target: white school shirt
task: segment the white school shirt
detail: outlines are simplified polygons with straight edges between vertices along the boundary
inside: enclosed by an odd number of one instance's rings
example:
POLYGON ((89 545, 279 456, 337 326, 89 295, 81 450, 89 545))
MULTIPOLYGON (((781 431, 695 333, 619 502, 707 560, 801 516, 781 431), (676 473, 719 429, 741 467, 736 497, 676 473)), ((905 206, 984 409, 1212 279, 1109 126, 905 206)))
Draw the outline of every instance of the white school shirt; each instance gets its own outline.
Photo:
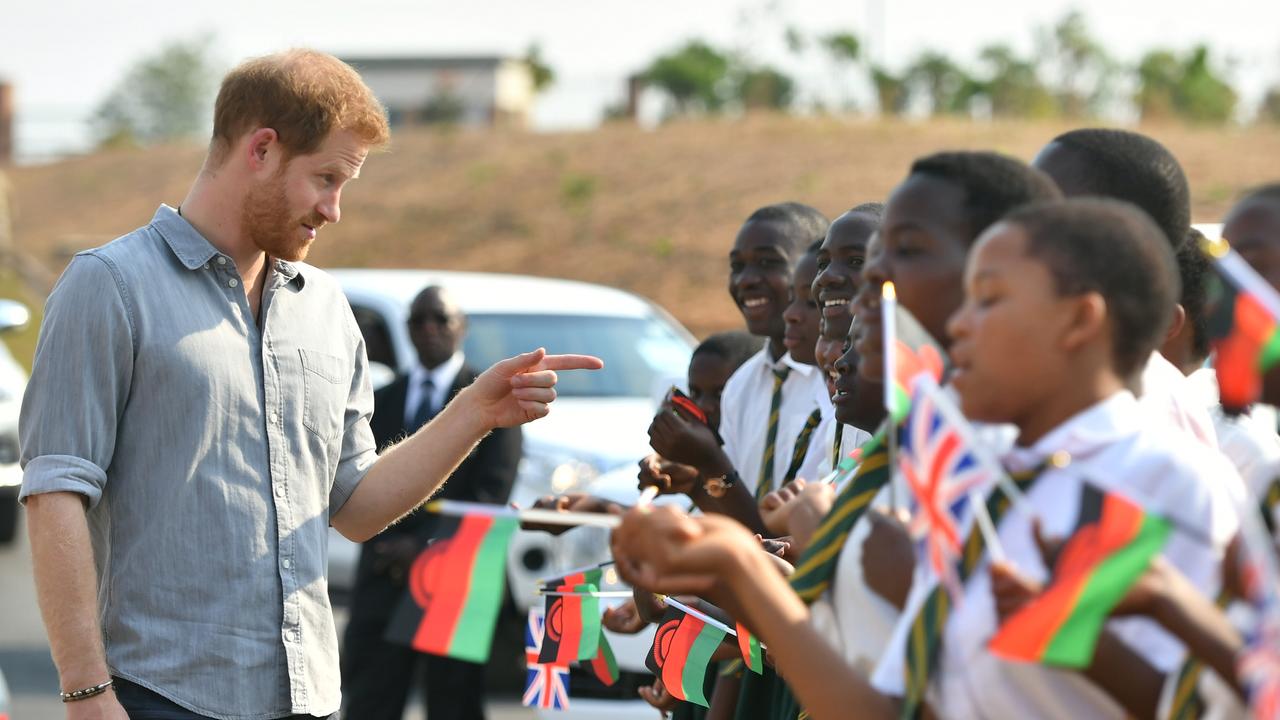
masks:
MULTIPOLYGON (((765 449, 775 379, 773 369, 787 367, 792 370, 783 385, 773 464, 774 489, 780 487, 790 465, 797 437, 811 413, 818 407, 813 385, 814 381, 822 382, 819 368, 796 362, 788 353, 775 363, 770 359, 767 345, 741 365, 728 380, 722 393, 720 434, 724 442, 724 451, 738 473, 743 485, 754 494, 760 478, 762 457, 765 449)), ((797 476, 808 479, 816 476, 817 466, 817 454, 809 452, 797 476)), ((822 427, 818 426, 812 435, 811 445, 820 443, 822 427)))
POLYGON ((1209 410, 1217 437, 1218 448, 1236 468, 1252 497, 1260 499, 1265 495, 1268 485, 1279 476, 1276 469, 1280 466, 1280 439, 1266 412, 1256 408, 1247 413, 1232 417, 1223 411, 1219 399, 1219 390, 1215 372, 1211 367, 1193 372, 1188 378, 1189 384, 1209 410))
MULTIPOLYGON (((1005 463, 1015 471, 1035 468, 1055 451, 1066 450, 1074 460, 1065 468, 1048 468, 1026 495, 1027 507, 1012 507, 1001 520, 997 533, 1009 562, 1033 580, 1043 582, 1047 576, 1031 531, 1032 514, 1039 516, 1045 535, 1066 537, 1077 521, 1082 484, 1086 479, 1102 490, 1116 491, 1150 511, 1173 518, 1181 526, 1197 529, 1209 542, 1174 530, 1162 554, 1209 598, 1217 594, 1222 551, 1239 526, 1228 485, 1241 483, 1224 457, 1172 429, 1151 424, 1131 393, 1122 391, 1065 421, 1029 449, 1018 447, 1005 455, 1005 463)), ((1124 718, 1124 710, 1079 672, 998 659, 985 646, 998 627, 985 557, 965 585, 963 596, 946 623, 938 666, 927 695, 933 709, 944 718, 1124 718)), ((913 622, 937 581, 926 565, 921 570, 887 650, 873 676, 872 684, 887 695, 904 696, 905 642, 913 622)), ((1174 672, 1184 657, 1183 647, 1153 621, 1143 618, 1112 619, 1106 626, 1161 672, 1174 672)), ((964 518, 966 535, 973 518, 964 518)))
POLYGON ((1210 448, 1218 446, 1214 424, 1202 396, 1183 373, 1156 350, 1150 357, 1141 375, 1141 390, 1139 402, 1143 409, 1151 417, 1181 429, 1210 448))

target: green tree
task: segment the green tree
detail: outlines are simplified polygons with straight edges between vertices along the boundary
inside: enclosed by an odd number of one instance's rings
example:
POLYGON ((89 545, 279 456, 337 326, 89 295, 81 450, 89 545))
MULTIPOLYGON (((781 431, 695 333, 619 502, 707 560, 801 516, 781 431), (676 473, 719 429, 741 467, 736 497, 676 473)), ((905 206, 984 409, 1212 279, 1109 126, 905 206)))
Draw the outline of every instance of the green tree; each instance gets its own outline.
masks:
POLYGON ((1018 56, 1008 45, 997 44, 984 47, 980 53, 980 59, 987 69, 986 79, 980 82, 980 94, 986 97, 990 104, 993 117, 1022 117, 1041 118, 1054 116, 1057 109, 1054 97, 1041 79, 1035 62, 1018 56))
POLYGON ((964 70, 943 54, 933 51, 924 51, 907 69, 905 75, 908 87, 913 92, 922 92, 929 100, 932 114, 962 114, 968 112, 971 99, 979 92, 978 86, 964 70))
POLYGON ((545 61, 539 44, 535 43, 530 45, 525 54, 524 61, 530 68, 535 93, 540 93, 555 82, 555 71, 545 61))
POLYGON ((125 76, 100 103, 94 113, 92 123, 102 145, 142 143, 147 144, 202 135, 208 130, 217 78, 216 64, 211 57, 212 37, 204 37, 167 44, 154 54, 143 58, 130 67, 125 76))
POLYGON ((861 44, 857 36, 849 32, 837 32, 822 37, 820 43, 830 58, 836 70, 836 84, 845 110, 854 110, 855 105, 849 92, 847 77, 851 75, 861 58, 861 44))
POLYGON ((794 98, 795 85, 791 78, 773 67, 766 66, 744 70, 737 74, 735 85, 735 95, 745 109, 762 109, 785 110, 789 108, 794 98))
POLYGON ((678 114, 689 114, 698 112, 715 113, 722 109, 725 99, 725 86, 731 67, 730 59, 724 54, 701 40, 691 40, 681 47, 654 60, 643 74, 650 84, 668 93, 678 114))
POLYGON ((1213 66, 1207 46, 1199 45, 1180 58, 1171 50, 1159 49, 1150 51, 1143 56, 1137 68, 1139 86, 1135 98, 1143 120, 1177 118, 1200 124, 1224 124, 1234 117, 1238 101, 1237 92, 1224 77, 1224 73, 1213 66))
POLYGON ((910 99, 906 80, 903 76, 894 74, 882 67, 873 64, 869 69, 870 78, 875 89, 881 114, 888 116, 898 116, 904 112, 910 99))
POLYGON ((1042 32, 1041 53, 1055 71, 1055 81, 1051 85, 1058 98, 1062 113, 1067 117, 1080 118, 1102 113, 1113 94, 1113 83, 1116 73, 1116 65, 1100 42, 1095 39, 1090 32, 1084 15, 1078 11, 1070 11, 1046 32, 1042 32))

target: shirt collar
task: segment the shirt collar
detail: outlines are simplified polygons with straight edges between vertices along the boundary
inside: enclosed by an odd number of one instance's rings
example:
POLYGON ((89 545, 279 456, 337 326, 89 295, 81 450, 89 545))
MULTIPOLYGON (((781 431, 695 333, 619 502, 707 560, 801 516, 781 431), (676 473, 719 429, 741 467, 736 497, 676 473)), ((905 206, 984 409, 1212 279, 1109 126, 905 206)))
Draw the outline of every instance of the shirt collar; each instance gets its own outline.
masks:
POLYGON ((413 386, 420 386, 429 377, 436 389, 451 387, 462 367, 465 360, 463 353, 458 351, 442 364, 432 369, 425 368, 419 360, 410 371, 410 381, 413 386))
MULTIPOLYGON (((151 224, 165 240, 173 253, 188 270, 199 270, 214 258, 222 253, 214 246, 175 209, 162 203, 153 217, 151 224)), ((296 281, 300 289, 304 283, 300 265, 273 258, 274 268, 282 277, 286 284, 296 281)))
POLYGON ((766 347, 760 351, 764 361, 763 366, 769 372, 781 370, 785 368, 798 373, 803 377, 807 377, 818 370, 817 366, 807 365, 799 362, 794 359, 789 352, 784 354, 778 361, 774 362, 770 357, 767 344, 766 347))
POLYGON ((1028 448, 1015 446, 1004 458, 1009 469, 1015 471, 1030 470, 1057 451, 1064 451, 1074 457, 1087 456, 1104 444, 1108 444, 1139 429, 1141 425, 1138 401, 1129 390, 1120 390, 1103 400, 1078 413, 1052 430, 1028 448))

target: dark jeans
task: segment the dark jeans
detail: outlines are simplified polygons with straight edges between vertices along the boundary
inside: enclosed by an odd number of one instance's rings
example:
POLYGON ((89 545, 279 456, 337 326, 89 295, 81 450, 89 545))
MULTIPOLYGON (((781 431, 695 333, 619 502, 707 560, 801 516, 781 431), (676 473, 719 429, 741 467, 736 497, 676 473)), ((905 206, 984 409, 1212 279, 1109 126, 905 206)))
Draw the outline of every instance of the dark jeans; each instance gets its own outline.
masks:
MULTIPOLYGON (((119 677, 113 679, 117 698, 128 714, 131 720, 210 720, 207 716, 199 715, 172 702, 148 689, 119 677)), ((287 717, 291 720, 315 720, 314 716, 295 715, 287 717)), ((333 713, 326 720, 337 720, 337 714, 333 713)))

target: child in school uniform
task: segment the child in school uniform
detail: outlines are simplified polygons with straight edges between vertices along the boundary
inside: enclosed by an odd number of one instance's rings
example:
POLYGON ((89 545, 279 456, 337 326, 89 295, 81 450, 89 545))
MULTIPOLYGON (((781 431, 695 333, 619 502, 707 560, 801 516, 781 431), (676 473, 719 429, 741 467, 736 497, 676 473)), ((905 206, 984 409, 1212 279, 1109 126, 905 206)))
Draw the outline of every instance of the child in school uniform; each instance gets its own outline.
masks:
MULTIPOLYGON (((1150 220, 1131 208, 1101 200, 1073 200, 1024 208, 985 232, 969 258, 964 306, 948 327, 958 390, 966 414, 982 422, 1014 424, 1020 440, 1005 456, 1013 470, 1036 469, 1060 451, 1074 452, 1068 464, 1043 470, 1025 493, 1026 501, 997 518, 997 533, 1009 563, 1043 580, 1045 572, 1030 524, 1037 517, 1047 533, 1067 534, 1074 522, 1084 481, 1123 495, 1198 532, 1172 535, 1164 555, 1203 592, 1214 592, 1223 544, 1237 529, 1229 498, 1201 478, 1231 476, 1232 468, 1213 452, 1145 421, 1127 385, 1158 342, 1177 292, 1172 257, 1150 220)), ((986 651, 986 642, 996 628, 985 558, 968 573, 962 596, 949 616, 937 616, 938 663, 907 687, 907 649, 919 613, 937 587, 936 581, 916 584, 886 653, 869 682, 845 663, 810 624, 804 603, 762 561, 749 533, 719 518, 692 518, 666 508, 627 515, 611 541, 623 576, 641 586, 705 594, 756 630, 812 718, 920 716, 924 706, 903 707, 909 690, 926 687, 928 707, 936 717, 1123 717, 1123 711, 1082 674, 1002 661, 986 651)), ((1115 621, 1109 626, 1158 667, 1180 660, 1181 647, 1146 619, 1115 621)))
POLYGON ((737 370, 726 385, 721 401, 721 446, 711 433, 671 411, 660 412, 650 429, 651 445, 661 457, 696 468, 700 476, 678 489, 641 476, 641 485, 655 484, 664 492, 685 492, 704 511, 728 514, 759 533, 765 531, 758 509, 759 499, 791 478, 816 472, 817 461, 808 464, 807 440, 800 467, 792 467, 798 440, 813 437, 822 416, 814 388, 822 380, 816 366, 795 360, 785 346, 786 324, 782 316, 793 292, 794 268, 809 246, 825 234, 828 222, 816 209, 797 203, 783 203, 758 209, 744 223, 729 255, 729 291, 752 334, 766 339, 766 346, 737 370), (805 429, 817 411, 818 419, 806 434, 805 429))
MULTIPOLYGON (((1052 177, 1066 197, 1089 196, 1107 197, 1131 203, 1150 216, 1175 251, 1183 244, 1190 225, 1190 191, 1184 172, 1175 156, 1156 140, 1142 134, 1120 129, 1082 128, 1059 135, 1042 149, 1031 164, 1052 177)), ((1216 436, 1212 420, 1198 393, 1181 372, 1158 352, 1153 353, 1133 388, 1144 408, 1155 418, 1173 423, 1210 447, 1216 447, 1216 436)))

